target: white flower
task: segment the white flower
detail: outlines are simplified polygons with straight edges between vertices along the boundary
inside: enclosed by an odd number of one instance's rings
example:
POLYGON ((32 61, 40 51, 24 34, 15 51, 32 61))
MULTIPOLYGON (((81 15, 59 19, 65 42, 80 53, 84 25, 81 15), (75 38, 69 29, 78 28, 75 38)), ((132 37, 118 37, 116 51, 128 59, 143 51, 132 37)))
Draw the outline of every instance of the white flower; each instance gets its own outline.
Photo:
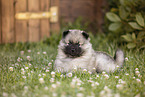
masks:
POLYGON ((9 70, 12 71, 13 71, 13 67, 9 67, 9 70))
POLYGON ((41 84, 44 83, 44 79, 43 78, 39 78, 39 81, 41 84))
POLYGON ((100 75, 96 75, 96 80, 99 76, 100 75))
POLYGON ((46 52, 43 52, 43 54, 46 54, 46 52))
POLYGON ((48 68, 46 71, 47 72, 49 72, 48 68))
POLYGON ((26 71, 28 68, 29 67, 25 67, 26 71))
POLYGON ((52 63, 50 62, 49 61, 48 66, 51 66, 52 63))
POLYGON ((135 71, 135 73, 137 76, 140 72, 139 71, 135 71))
POLYGON ((32 50, 28 50, 29 54, 31 51, 32 50))
POLYGON ((107 73, 103 71, 102 74, 105 75, 107 73))
POLYGON ((121 79, 119 79, 119 83, 125 85, 127 83, 121 79))
POLYGON ((129 74, 128 73, 124 74, 128 76, 129 74))
POLYGON ((135 77, 132 78, 135 79, 135 77))
POLYGON ((24 53, 24 51, 20 51, 21 55, 25 54, 24 53))
POLYGON ((119 68, 119 65, 116 65, 116 68, 119 68))
POLYGON ((100 84, 98 82, 94 82, 96 83, 94 84, 98 86, 100 84))
POLYGON ((95 66, 93 69, 94 70, 96 70, 95 66))
POLYGON ((63 75, 62 73, 60 76, 61 78, 65 76, 63 75))
POLYGON ((134 70, 138 71, 140 69, 137 68, 134 70))
POLYGON ((73 87, 74 88, 76 86, 80 86, 82 84, 84 83, 80 80, 80 79, 75 76, 72 80, 71 84, 70 82, 72 88, 73 87))
POLYGON ((52 95, 53 97, 57 97, 57 93, 53 93, 52 95))
POLYGON ((51 83, 54 82, 54 78, 51 78, 50 81, 51 83))
POLYGON ((83 69, 83 72, 87 72, 87 69, 83 69))
POLYGON ((109 89, 106 85, 104 88, 105 91, 111 93, 111 89, 109 89))
POLYGON ((17 60, 18 62, 22 61, 22 60, 19 56, 17 60))
POLYGON ((128 61, 128 58, 126 56, 125 60, 128 61))
POLYGON ((26 79, 26 76, 22 76, 22 78, 26 79))
POLYGON ((121 94, 117 93, 113 96, 116 97, 120 97, 120 95, 121 94))
POLYGON ((37 52, 37 54, 40 54, 40 52, 37 52))
POLYGON ((116 76, 114 77, 117 79, 120 77, 116 76))
POLYGON ((22 68, 21 71, 24 71, 24 68, 22 68))
POLYGON ((90 85, 93 87, 96 85, 93 83, 90 85))
POLYGON ((21 70, 21 74, 23 74, 24 76, 25 72, 23 67, 21 70))
POLYGON ((47 85, 46 87, 44 87, 45 90, 49 90, 48 89, 47 85))
POLYGON ((38 74, 39 78, 41 75, 42 74, 38 74))
POLYGON ((44 73, 41 74, 44 76, 46 76, 46 74, 44 73))
POLYGON ((83 91, 86 90, 82 87, 79 88, 80 91, 83 91))
POLYGON ((100 93, 100 97, 105 97, 105 93, 106 94, 104 90, 103 89, 100 93))
POLYGON ((117 84, 116 87, 117 88, 121 90, 123 89, 123 85, 121 84, 117 84))
POLYGON ((77 71, 77 67, 75 67, 74 66, 73 71, 77 71))
POLYGON ((105 79, 108 79, 109 77, 110 76, 106 74, 104 75, 105 79))
POLYGON ((52 84, 51 86, 52 88, 56 88, 57 87, 56 84, 52 84))
POLYGON ((137 82, 140 83, 141 83, 141 80, 140 79, 136 79, 137 82))
POLYGON ((28 91, 26 90, 28 90, 28 86, 24 86, 24 90, 28 91))
POLYGON ((27 59, 30 60, 30 56, 27 56, 27 59))
POLYGON ((55 77, 55 72, 52 71, 51 74, 52 77, 55 77))
POLYGON ((90 71, 87 72, 90 74, 92 74, 92 72, 90 71))
POLYGON ((8 93, 3 92, 3 96, 6 97, 8 97, 8 93))
POLYGON ((33 64, 29 63, 29 67, 30 66, 33 64))
POLYGON ((68 73, 67 75, 68 77, 72 77, 72 73, 68 73))
POLYGON ((141 97, 140 94, 141 93, 137 94, 136 96, 133 97, 141 97))
POLYGON ((141 77, 143 76, 139 74, 138 73, 138 77, 142 78, 141 77))
POLYGON ((76 97, 84 97, 84 94, 82 93, 77 93, 76 97))

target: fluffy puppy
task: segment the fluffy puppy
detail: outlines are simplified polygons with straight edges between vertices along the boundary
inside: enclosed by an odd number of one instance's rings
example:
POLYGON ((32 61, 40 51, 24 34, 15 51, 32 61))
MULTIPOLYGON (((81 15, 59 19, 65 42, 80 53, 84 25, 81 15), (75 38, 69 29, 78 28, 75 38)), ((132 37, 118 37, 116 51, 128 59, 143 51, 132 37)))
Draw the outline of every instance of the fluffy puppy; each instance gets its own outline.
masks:
POLYGON ((89 36, 86 32, 79 30, 67 30, 69 31, 65 31, 64 30, 62 39, 60 42, 58 48, 58 54, 55 61, 54 68, 56 70, 59 72, 65 73, 66 72, 72 72, 74 69, 81 70, 85 69, 91 72, 100 72, 105 71, 109 73, 110 72, 114 72, 117 68, 122 66, 124 62, 124 55, 123 51, 118 49, 115 54, 114 58, 113 58, 107 54, 103 52, 95 51, 93 50, 92 45, 90 42, 90 40, 89 36))

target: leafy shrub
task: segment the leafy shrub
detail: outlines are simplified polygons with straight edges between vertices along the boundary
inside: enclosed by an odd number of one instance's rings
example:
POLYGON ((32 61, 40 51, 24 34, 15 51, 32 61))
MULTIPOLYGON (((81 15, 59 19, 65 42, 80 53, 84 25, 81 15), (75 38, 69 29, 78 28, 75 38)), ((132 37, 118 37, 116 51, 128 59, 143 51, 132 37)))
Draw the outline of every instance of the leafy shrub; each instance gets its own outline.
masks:
POLYGON ((125 33, 125 35, 122 35, 122 37, 127 44, 127 48, 131 49, 133 48, 137 48, 142 49, 140 48, 145 48, 145 10, 145 0, 119 0, 119 1, 116 8, 111 8, 110 12, 106 13, 106 16, 111 22, 108 27, 109 30, 113 32, 125 33))

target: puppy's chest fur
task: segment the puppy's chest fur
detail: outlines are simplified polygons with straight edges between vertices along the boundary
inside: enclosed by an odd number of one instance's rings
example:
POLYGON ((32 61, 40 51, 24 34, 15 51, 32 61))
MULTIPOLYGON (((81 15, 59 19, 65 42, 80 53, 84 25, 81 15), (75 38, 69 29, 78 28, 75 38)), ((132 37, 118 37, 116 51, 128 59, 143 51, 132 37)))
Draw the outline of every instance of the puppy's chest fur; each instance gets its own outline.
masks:
POLYGON ((82 69, 80 70, 87 69, 88 71, 92 71, 93 68, 91 68, 95 66, 95 63, 92 62, 95 62, 95 56, 94 58, 91 54, 90 56, 88 55, 89 56, 84 56, 76 58, 66 58, 68 57, 61 59, 63 58, 58 58, 55 62, 57 63, 55 64, 59 64, 56 66, 60 68, 57 68, 59 71, 64 72, 72 71, 74 69, 82 69))

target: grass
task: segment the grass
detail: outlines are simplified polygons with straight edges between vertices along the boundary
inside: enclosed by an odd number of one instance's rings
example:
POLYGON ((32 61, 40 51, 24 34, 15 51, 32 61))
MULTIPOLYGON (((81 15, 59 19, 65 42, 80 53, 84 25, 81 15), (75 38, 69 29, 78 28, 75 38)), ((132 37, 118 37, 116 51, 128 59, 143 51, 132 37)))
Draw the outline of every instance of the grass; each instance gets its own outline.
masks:
MULTIPOLYGON (((105 73, 105 72, 97 74, 97 73, 91 75, 89 71, 84 73, 78 72, 71 74, 72 73, 67 74, 63 74, 53 71, 53 66, 55 58, 57 54, 57 44, 51 46, 51 42, 40 42, 36 43, 22 43, 12 44, 0 45, 0 96, 19 97, 50 97, 54 96, 61 97, 77 97, 75 96, 82 97, 132 97, 136 96, 137 97, 141 97, 145 96, 145 64, 144 59, 145 61, 145 51, 133 50, 126 50, 126 47, 120 46, 124 51, 126 56, 126 60, 123 68, 119 71, 109 74, 105 73)), ((95 50, 104 51, 108 53, 112 56, 114 55, 115 51, 118 47, 115 42, 109 42, 109 40, 103 36, 97 35, 99 36, 91 36, 91 41, 95 50)), ((53 43, 55 42, 50 39, 53 43)))

